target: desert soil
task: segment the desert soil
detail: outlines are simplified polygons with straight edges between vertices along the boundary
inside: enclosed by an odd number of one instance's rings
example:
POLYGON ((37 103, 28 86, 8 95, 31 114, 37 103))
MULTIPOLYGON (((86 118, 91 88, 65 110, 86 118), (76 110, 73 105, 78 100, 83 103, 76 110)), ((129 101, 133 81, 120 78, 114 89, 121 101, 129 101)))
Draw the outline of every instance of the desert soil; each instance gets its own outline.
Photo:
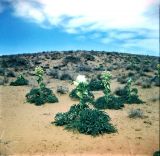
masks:
MULTIPOLYGON (((50 123, 54 120, 55 113, 68 111, 71 105, 78 103, 78 101, 74 101, 69 98, 68 94, 64 95, 55 94, 59 97, 59 103, 51 104, 46 104, 42 106, 36 106, 32 104, 26 103, 25 95, 28 93, 31 88, 30 86, 21 87, 7 86, 0 86, 0 96, 1 94, 0 103, 0 155, 37 155, 70 156, 107 156, 111 155, 114 156, 123 155, 142 156, 140 155, 151 156, 159 147, 159 100, 153 102, 152 99, 159 96, 159 87, 153 87, 149 89, 143 89, 139 88, 139 96, 147 103, 140 105, 135 104, 131 105, 127 105, 121 110, 105 110, 111 118, 111 122, 117 127, 119 133, 111 134, 106 134, 96 137, 85 135, 64 130, 63 127, 58 127, 50 123), (128 117, 129 110, 139 108, 144 111, 145 118, 141 119, 132 119, 128 117)), ((70 90, 74 87, 66 82, 54 80, 49 85, 50 89, 56 90, 56 86, 61 84, 69 86, 70 90)), ((112 83, 112 90, 119 85, 116 81, 112 83)), ((102 95, 102 92, 94 92, 95 96, 98 97, 102 95)))

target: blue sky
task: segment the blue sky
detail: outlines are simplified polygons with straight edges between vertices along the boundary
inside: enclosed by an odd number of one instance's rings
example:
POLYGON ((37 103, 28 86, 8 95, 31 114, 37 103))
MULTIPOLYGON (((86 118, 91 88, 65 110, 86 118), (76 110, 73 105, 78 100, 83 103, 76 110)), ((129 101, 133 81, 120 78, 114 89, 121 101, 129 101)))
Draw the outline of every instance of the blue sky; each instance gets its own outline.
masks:
POLYGON ((0 54, 6 54, 25 53, 55 50, 96 50, 115 51, 140 54, 154 55, 159 56, 159 24, 158 0, 91 0, 0 0, 0 54))

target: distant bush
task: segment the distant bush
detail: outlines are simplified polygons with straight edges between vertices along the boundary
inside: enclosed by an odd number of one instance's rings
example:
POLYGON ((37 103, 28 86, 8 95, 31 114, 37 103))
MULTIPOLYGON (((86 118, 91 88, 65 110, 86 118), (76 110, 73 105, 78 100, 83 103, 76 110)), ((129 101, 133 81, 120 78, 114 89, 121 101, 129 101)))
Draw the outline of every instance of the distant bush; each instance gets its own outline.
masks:
POLYGON ((148 79, 144 80, 143 80, 142 84, 142 88, 151 88, 151 81, 148 79))
POLYGON ((57 86, 57 93, 63 94, 67 94, 69 92, 69 88, 65 86, 57 86))
POLYGON ((48 88, 40 88, 42 89, 38 88, 34 88, 26 95, 27 101, 27 102, 31 103, 35 103, 37 105, 41 105, 47 102, 49 103, 53 103, 58 102, 58 101, 57 97, 53 94, 52 90, 51 90, 48 88))
POLYGON ((128 118, 142 118, 144 116, 143 111, 142 111, 139 109, 135 109, 130 111, 128 116, 130 117, 128 118))
POLYGON ((92 70, 92 68, 90 66, 86 65, 82 65, 78 67, 76 71, 79 72, 80 71, 91 72, 92 70))
POLYGON ((55 69, 49 69, 51 70, 47 70, 47 75, 48 75, 56 79, 59 79, 60 77, 60 75, 59 70, 55 69))
POLYGON ((9 77, 16 77, 16 74, 12 71, 8 70, 6 76, 9 77))
POLYGON ((156 75, 157 76, 155 76, 151 79, 151 83, 152 81, 155 86, 160 86, 160 77, 156 75))
POLYGON ((63 113, 59 113, 55 116, 55 120, 54 123, 58 126, 65 126, 65 129, 76 131, 77 131, 84 134, 95 136, 100 134, 109 133, 115 133, 116 131, 115 127, 111 124, 109 123, 110 119, 110 118, 106 113, 101 111, 88 108, 87 106, 82 109, 80 106, 81 105, 75 105, 70 108, 69 112, 63 113))
POLYGON ((0 68, 0 76, 4 76, 5 74, 5 69, 4 68, 0 68))
POLYGON ((99 109, 115 109, 116 110, 120 109, 124 107, 124 103, 123 102, 119 97, 112 96, 111 95, 109 99, 106 103, 105 97, 101 97, 99 98, 95 101, 94 106, 99 109))
POLYGON ((92 79, 89 84, 89 90, 93 91, 97 91, 105 89, 104 88, 104 87, 101 80, 96 79, 92 79))
POLYGON ((126 66, 126 70, 132 70, 139 71, 140 70, 140 66, 136 64, 132 63, 133 64, 130 64, 126 66))
POLYGON ((118 76, 117 81, 118 82, 120 82, 122 84, 128 83, 127 82, 129 78, 127 77, 129 76, 123 75, 122 76, 118 76))
POLYGON ((28 85, 29 81, 26 79, 25 79, 23 75, 19 75, 15 81, 10 83, 11 86, 19 86, 28 85))
POLYGON ((72 75, 69 73, 64 73, 60 76, 60 80, 73 80, 73 75, 72 75))
POLYGON ((77 63, 81 60, 80 59, 79 57, 70 56, 66 56, 63 61, 66 63, 70 63, 68 62, 73 63, 77 63))
POLYGON ((87 60, 90 61, 95 61, 95 57, 93 55, 84 53, 82 56, 87 60))

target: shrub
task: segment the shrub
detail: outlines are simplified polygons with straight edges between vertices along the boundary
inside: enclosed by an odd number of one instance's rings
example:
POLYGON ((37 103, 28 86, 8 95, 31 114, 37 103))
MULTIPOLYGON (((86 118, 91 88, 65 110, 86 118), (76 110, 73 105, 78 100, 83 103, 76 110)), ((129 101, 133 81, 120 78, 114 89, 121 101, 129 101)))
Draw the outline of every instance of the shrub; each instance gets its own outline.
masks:
POLYGON ((160 156, 160 151, 155 151, 153 155, 154 156, 160 156))
POLYGON ((64 86, 58 86, 57 89, 57 93, 63 94, 67 94, 69 91, 68 87, 64 86))
POLYGON ((131 88, 131 84, 132 80, 130 79, 124 87, 125 88, 120 88, 115 91, 115 94, 119 96, 120 96, 122 102, 130 104, 136 103, 139 104, 144 103, 140 98, 139 100, 138 92, 137 88, 131 88))
POLYGON ((104 88, 103 90, 104 96, 97 99, 93 104, 96 108, 101 109, 122 109, 120 108, 124 107, 124 105, 121 99, 120 101, 120 98, 116 97, 111 94, 110 83, 110 82, 112 75, 108 72, 104 73, 102 73, 101 77, 101 81, 104 88))
POLYGON ((142 88, 151 88, 151 81, 148 79, 147 79, 143 81, 142 84, 142 88))
POLYGON ((124 103, 123 102, 119 97, 111 96, 110 97, 108 101, 105 100, 105 97, 101 97, 96 100, 94 104, 95 107, 99 109, 113 109, 117 110, 123 108, 124 107, 124 103))
POLYGON ((73 76, 71 74, 67 73, 63 73, 60 77, 60 80, 73 80, 73 76))
POLYGON ((8 77, 16 77, 16 74, 12 71, 8 71, 6 75, 8 77))
POLYGON ((97 91, 105 89, 104 88, 104 87, 101 80, 96 79, 92 79, 89 84, 89 90, 93 91, 97 91))
POLYGON ((160 77, 158 76, 156 76, 152 78, 151 81, 151 83, 152 81, 155 86, 160 86, 160 77))
POLYGON ((58 102, 58 101, 57 97, 53 94, 52 90, 51 90, 48 88, 41 88, 43 89, 38 88, 34 88, 26 95, 27 101, 27 102, 31 103, 35 103, 37 105, 41 105, 47 102, 49 103, 53 103, 58 102))
POLYGON ((56 79, 59 79, 60 77, 60 75, 59 70, 55 69, 49 69, 51 70, 47 70, 47 75, 48 75, 56 79))
MULTIPOLYGON (((92 94, 89 90, 88 92, 88 95, 85 95, 84 100, 86 102, 91 102, 92 104, 94 96, 93 93, 92 94)), ((73 89, 70 93, 69 95, 72 99, 77 100, 79 100, 80 99, 78 95, 77 94, 77 89, 73 89)))
POLYGON ((5 74, 5 69, 4 68, 0 68, 0 76, 4 76, 5 74))
POLYGON ((83 108, 80 107, 80 105, 73 105, 69 111, 70 112, 63 113, 59 113, 55 116, 55 120, 54 123, 58 126, 65 126, 65 129, 76 131, 77 131, 84 134, 95 136, 100 134, 109 133, 115 133, 116 131, 115 127, 111 124, 109 123, 110 119, 110 118, 106 113, 101 111, 88 108, 87 105, 83 108))
POLYGON ((123 84, 127 83, 128 79, 129 78, 125 75, 121 75, 123 76, 119 76, 117 79, 117 82, 121 82, 119 83, 123 84))
POLYGON ((143 111, 142 111, 139 109, 135 109, 130 111, 128 116, 130 117, 128 118, 143 118, 144 114, 143 116, 143 111))
POLYGON ((22 76, 24 75, 19 75, 15 81, 10 83, 11 86, 19 86, 28 85, 29 81, 22 76))
POLYGON ((51 91, 48 87, 47 89, 45 85, 43 82, 43 78, 44 72, 42 68, 40 67, 36 67, 35 70, 35 74, 37 78, 37 82, 39 86, 39 88, 32 88, 30 92, 27 95, 26 93, 27 102, 31 103, 35 103, 37 105, 41 105, 47 102, 49 103, 53 103, 58 102, 58 101, 57 97, 53 94, 52 89, 51 91))
POLYGON ((63 61, 66 63, 70 63, 68 62, 75 63, 80 62, 80 58, 78 57, 70 56, 66 56, 63 61))
POLYGON ((95 61, 95 57, 93 55, 84 53, 82 56, 83 57, 87 60, 90 61, 95 61))

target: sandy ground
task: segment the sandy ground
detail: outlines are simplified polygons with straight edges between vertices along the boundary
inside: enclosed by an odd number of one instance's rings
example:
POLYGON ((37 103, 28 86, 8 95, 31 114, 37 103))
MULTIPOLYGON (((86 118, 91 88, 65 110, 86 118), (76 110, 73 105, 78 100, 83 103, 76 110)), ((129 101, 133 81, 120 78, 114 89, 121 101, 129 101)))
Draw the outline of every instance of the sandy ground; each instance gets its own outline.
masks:
MULTIPOLYGON (((139 89, 139 95, 146 103, 142 105, 127 105, 121 110, 105 110, 110 116, 112 120, 111 122, 117 127, 119 133, 111 134, 106 134, 102 136, 94 137, 89 136, 64 130, 63 127, 57 127, 51 123, 54 119, 55 114, 59 112, 64 112, 68 110, 70 106, 78 102, 70 99, 68 95, 57 95, 59 99, 59 103, 51 104, 46 104, 42 106, 35 106, 35 105, 26 103, 25 95, 32 87, 28 87, 0 86, 0 93, 1 97, 0 106, 0 155, 37 155, 70 156, 92 156, 127 155, 138 156, 142 155, 151 156, 159 147, 159 101, 153 102, 150 100, 159 95, 159 87, 153 87, 150 89, 139 89), (145 118, 141 119, 130 119, 127 112, 133 108, 140 108, 145 113, 145 118)), ((56 85, 63 82, 55 81, 48 85, 55 91, 56 85)), ((103 94, 100 92, 93 92, 97 97, 103 94)), ((112 87, 113 89, 117 87, 117 83, 114 82, 112 87)), ((70 85, 64 82, 62 83, 66 85, 70 85)))

